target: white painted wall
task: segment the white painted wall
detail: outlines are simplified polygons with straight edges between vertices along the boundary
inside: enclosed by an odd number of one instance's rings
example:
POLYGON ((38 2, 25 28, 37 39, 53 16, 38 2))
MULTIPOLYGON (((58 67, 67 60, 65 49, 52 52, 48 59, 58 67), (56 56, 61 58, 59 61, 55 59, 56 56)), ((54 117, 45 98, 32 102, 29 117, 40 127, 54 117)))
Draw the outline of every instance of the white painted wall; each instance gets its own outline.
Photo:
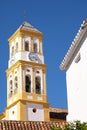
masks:
POLYGON ((14 106, 9 109, 9 120, 17 120, 17 105, 14 106), (14 113, 13 114, 13 112, 14 112, 14 113))
POLYGON ((68 122, 69 121, 73 120, 77 120, 86 121, 87 123, 87 37, 79 51, 81 55, 81 60, 77 63, 75 63, 75 57, 72 63, 66 73, 67 89, 68 106, 68 113, 69 113, 67 117, 68 122))
POLYGON ((44 114, 43 105, 30 103, 27 103, 27 107, 26 105, 27 109, 27 120, 32 121, 44 121, 44 114), (36 107, 36 113, 35 113, 32 111, 34 107, 35 109, 36 107))
MULTIPOLYGON (((33 62, 30 60, 29 57, 29 53, 31 52, 21 52, 17 53, 9 60, 8 67, 10 67, 19 60, 28 61, 33 62)), ((44 63, 44 56, 38 54, 38 56, 42 62, 43 65, 44 63)), ((38 62, 38 61, 32 61, 35 62, 39 63, 38 62)))

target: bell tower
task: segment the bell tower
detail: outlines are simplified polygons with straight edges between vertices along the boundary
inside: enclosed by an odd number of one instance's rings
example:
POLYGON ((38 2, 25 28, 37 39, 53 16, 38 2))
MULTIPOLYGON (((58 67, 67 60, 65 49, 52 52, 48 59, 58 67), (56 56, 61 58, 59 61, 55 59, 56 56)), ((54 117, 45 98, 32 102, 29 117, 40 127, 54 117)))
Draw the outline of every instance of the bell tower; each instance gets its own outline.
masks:
POLYGON ((44 63, 44 59, 42 43, 43 36, 42 32, 39 31, 30 24, 28 22, 24 22, 17 30, 8 40, 9 44, 9 55, 8 68, 6 72, 7 76, 7 102, 6 115, 6 119, 11 120, 20 120, 39 121, 48 121, 49 119, 49 104, 47 100, 46 85, 46 66, 44 63))

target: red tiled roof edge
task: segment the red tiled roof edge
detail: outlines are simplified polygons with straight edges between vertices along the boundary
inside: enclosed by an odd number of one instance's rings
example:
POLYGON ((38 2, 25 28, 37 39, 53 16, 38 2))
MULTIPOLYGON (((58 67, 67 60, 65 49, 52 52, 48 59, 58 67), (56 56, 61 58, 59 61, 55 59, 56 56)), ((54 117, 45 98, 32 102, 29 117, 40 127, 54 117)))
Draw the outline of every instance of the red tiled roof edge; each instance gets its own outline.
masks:
POLYGON ((62 122, 50 121, 46 122, 42 121, 15 121, 1 120, 0 123, 0 130, 50 130, 52 126, 53 128, 53 126, 56 127, 60 126, 62 128, 65 126, 66 122, 62 122))

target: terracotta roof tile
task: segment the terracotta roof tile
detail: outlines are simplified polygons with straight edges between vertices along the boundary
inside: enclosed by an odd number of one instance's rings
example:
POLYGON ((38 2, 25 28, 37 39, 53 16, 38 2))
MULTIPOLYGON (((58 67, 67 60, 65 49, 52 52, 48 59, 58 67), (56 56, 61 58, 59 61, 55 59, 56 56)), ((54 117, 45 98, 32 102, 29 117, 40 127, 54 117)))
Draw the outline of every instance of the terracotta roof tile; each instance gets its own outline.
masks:
POLYGON ((0 130, 50 130, 52 126, 56 127, 60 125, 63 129, 63 126, 64 128, 65 122, 55 122, 51 121, 47 122, 42 121, 44 122, 40 121, 13 121, 1 120, 0 123, 0 130))
POLYGON ((60 108, 56 108, 50 107, 49 111, 50 109, 50 112, 62 113, 60 112, 68 113, 68 110, 66 109, 60 108))

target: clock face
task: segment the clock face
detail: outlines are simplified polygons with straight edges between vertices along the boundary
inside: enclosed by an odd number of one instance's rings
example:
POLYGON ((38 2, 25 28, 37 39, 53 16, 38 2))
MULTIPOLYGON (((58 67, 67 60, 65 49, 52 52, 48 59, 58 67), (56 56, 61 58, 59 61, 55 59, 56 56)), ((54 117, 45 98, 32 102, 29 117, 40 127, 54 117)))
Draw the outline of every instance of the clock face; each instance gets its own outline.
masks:
POLYGON ((33 52, 31 53, 29 53, 29 59, 32 61, 37 61, 37 54, 33 52))
POLYGON ((32 61, 39 61, 37 62, 41 63, 41 61, 37 53, 32 52, 30 53, 29 54, 29 59, 32 61))

